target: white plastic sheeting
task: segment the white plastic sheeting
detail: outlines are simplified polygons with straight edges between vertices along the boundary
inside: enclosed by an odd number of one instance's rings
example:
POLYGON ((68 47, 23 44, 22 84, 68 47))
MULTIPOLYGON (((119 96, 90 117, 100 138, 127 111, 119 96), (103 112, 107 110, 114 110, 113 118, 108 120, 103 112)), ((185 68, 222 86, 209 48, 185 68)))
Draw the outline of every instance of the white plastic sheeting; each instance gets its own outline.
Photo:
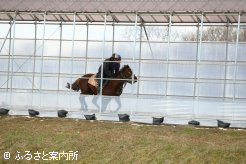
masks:
MULTIPOLYGON (((245 101, 246 97, 245 48, 244 30, 241 30, 240 21, 244 16, 237 14, 238 24, 226 24, 234 29, 233 39, 215 40, 207 40, 202 36, 203 22, 188 28, 172 25, 173 15, 168 15, 170 19, 169 25, 159 25, 156 31, 147 28, 148 37, 144 35, 145 26, 138 24, 139 15, 135 15, 135 24, 109 24, 103 26, 99 24, 76 24, 75 18, 73 24, 64 22, 60 23, 54 22, 48 23, 45 18, 43 22, 27 24, 21 22, 11 21, 9 26, 4 21, 0 24, 5 33, 0 33, 1 41, 0 71, 1 107, 11 108, 10 114, 27 114, 27 109, 32 108, 40 110, 41 116, 56 116, 56 110, 63 108, 72 112, 70 117, 82 117, 82 113, 96 113, 100 119, 116 119, 113 115, 119 113, 129 113, 136 121, 151 122, 151 116, 165 116, 165 123, 179 123, 186 124, 188 120, 195 119, 205 121, 201 124, 215 126, 216 119, 226 120, 234 123, 233 126, 240 127, 245 127, 245 101), (116 51, 122 55, 122 65, 129 64, 133 71, 139 79, 137 83, 125 87, 122 97, 118 98, 103 97, 102 106, 98 106, 92 103, 98 96, 81 96, 77 93, 69 91, 65 88, 67 82, 72 82, 82 74, 89 73, 96 73, 99 66, 105 57, 111 54, 116 51), (185 34, 190 34, 190 30, 195 39, 184 40, 185 34), (25 30, 21 32, 24 27, 31 29, 30 34, 25 30), (79 31, 77 36, 73 35, 75 31, 79 31), (101 35, 95 35, 97 31, 101 35), (163 37, 158 38, 159 34, 163 37)), ((199 16, 205 20, 207 15, 203 14, 199 16)))
POLYGON ((246 102, 242 101, 226 101, 204 100, 177 98, 168 98, 148 97, 144 98, 134 97, 115 97, 103 96, 103 104, 101 112, 99 108, 99 96, 90 96, 80 95, 77 93, 72 93, 72 95, 66 94, 53 94, 47 93, 41 95, 41 108, 39 105, 39 94, 35 93, 13 93, 11 96, 8 91, 7 93, 1 92, 0 99, 6 101, 2 101, 1 107, 8 107, 8 103, 10 96, 13 105, 12 106, 9 113, 11 115, 28 115, 28 108, 34 108, 40 112, 40 117, 57 117, 57 111, 61 109, 65 109, 69 111, 68 118, 72 118, 85 119, 83 114, 89 114, 96 113, 97 120, 107 120, 118 121, 117 113, 126 113, 130 115, 131 122, 152 123, 152 117, 164 117, 164 123, 169 124, 188 124, 188 121, 193 120, 198 120, 202 126, 217 126, 217 119, 230 122, 232 127, 246 128, 246 109, 245 111, 246 102), (33 104, 31 106, 29 101, 32 100, 33 104))

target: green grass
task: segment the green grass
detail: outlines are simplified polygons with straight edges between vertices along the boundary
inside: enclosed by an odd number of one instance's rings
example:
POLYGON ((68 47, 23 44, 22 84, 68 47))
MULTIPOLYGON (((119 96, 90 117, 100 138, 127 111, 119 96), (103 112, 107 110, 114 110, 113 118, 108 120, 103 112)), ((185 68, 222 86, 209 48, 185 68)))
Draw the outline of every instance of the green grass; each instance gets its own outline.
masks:
MULTIPOLYGON (((55 161, 45 161, 41 159, 38 162, 33 159, 37 150, 39 153, 60 152, 58 153, 73 151, 78 151, 77 161, 68 161, 71 163, 224 163, 246 163, 246 130, 229 129, 225 131, 217 128, 205 129, 197 129, 191 126, 171 126, 167 125, 157 126, 151 126, 128 123, 120 123, 96 121, 92 122, 83 120, 52 118, 37 118, 15 117, 8 116, 6 117, 0 117, 0 163, 49 163, 55 161), (15 158, 18 154, 22 156, 26 155, 25 151, 29 151, 32 156, 31 162, 25 159, 18 161, 15 158), (4 159, 4 152, 10 152, 12 158, 8 159, 4 159)), ((65 157, 60 160, 55 162, 62 163, 66 162, 65 157)))

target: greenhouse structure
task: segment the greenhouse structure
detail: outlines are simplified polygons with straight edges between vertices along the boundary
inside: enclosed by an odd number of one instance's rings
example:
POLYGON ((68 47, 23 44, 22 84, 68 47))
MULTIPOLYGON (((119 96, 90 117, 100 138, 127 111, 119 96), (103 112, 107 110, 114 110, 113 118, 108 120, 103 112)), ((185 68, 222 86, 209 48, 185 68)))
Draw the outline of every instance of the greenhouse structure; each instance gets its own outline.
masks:
POLYGON ((191 120, 198 120, 203 126, 217 126, 217 120, 222 120, 231 123, 231 127, 246 128, 246 1, 242 0, 148 0, 53 0, 49 1, 43 0, 0 0, 0 107, 10 109, 9 115, 28 115, 28 109, 34 109, 40 112, 40 117, 57 117, 57 110, 64 109, 68 111, 68 118, 79 118, 84 119, 84 114, 91 114, 95 113, 98 120, 117 120, 117 114, 129 114, 131 121, 148 123, 152 123, 152 117, 164 117, 164 123, 171 124, 186 124, 191 120), (83 75, 89 73, 97 73, 99 67, 105 59, 110 57, 114 53, 119 53, 122 58, 121 67, 128 64, 137 78, 136 83, 126 85, 121 96, 86 95, 66 88, 67 83, 72 83, 83 75))

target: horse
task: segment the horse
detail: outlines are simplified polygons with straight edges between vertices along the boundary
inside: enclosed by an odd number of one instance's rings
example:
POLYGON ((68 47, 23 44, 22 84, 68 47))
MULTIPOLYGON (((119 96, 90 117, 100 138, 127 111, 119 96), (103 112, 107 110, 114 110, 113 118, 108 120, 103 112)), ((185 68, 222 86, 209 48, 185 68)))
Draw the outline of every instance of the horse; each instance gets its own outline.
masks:
MULTIPOLYGON (((132 77, 133 73, 129 65, 124 65, 124 67, 119 70, 112 79, 109 80, 107 84, 103 87, 102 91, 102 95, 111 96, 119 96, 122 94, 122 90, 126 83, 130 83, 131 84, 137 82, 137 77, 134 75, 133 79, 132 77)), ((72 85, 72 87, 68 82, 66 88, 71 89, 75 91, 81 91, 81 94, 90 95, 97 95, 97 87, 88 83, 89 79, 93 74, 89 73, 84 75, 80 78, 77 79, 72 85)))
MULTIPOLYGON (((132 84, 136 82, 137 82, 137 78, 133 73, 129 65, 124 65, 115 75, 113 78, 108 80, 107 84, 103 87, 102 91, 102 95, 109 96, 115 96, 119 97, 122 93, 123 89, 127 82, 128 83, 132 84)), ((88 84, 89 79, 95 74, 90 73, 88 74, 86 74, 76 80, 72 84, 72 85, 69 83, 68 82, 66 88, 71 89, 78 92, 80 89, 82 95, 97 95, 97 88, 96 86, 89 83, 88 84)), ((80 99, 81 105, 84 106, 80 108, 84 108, 87 109, 87 104, 86 104, 84 96, 81 96, 80 99)), ((99 109, 99 107, 96 102, 97 101, 97 97, 94 97, 93 100, 93 104, 95 104, 99 109)), ((117 97, 116 100, 118 104, 118 109, 121 105, 121 103, 119 99, 117 97)), ((106 107, 108 103, 107 101, 106 105, 106 107)))

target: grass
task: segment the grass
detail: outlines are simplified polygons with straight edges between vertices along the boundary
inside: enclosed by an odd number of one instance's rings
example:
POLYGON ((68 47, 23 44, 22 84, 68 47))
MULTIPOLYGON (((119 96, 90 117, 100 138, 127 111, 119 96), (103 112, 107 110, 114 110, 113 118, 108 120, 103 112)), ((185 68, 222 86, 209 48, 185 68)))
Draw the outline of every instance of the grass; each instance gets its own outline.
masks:
MULTIPOLYGON (((92 122, 84 120, 53 118, 32 118, 7 116, 5 117, 0 117, 0 163, 34 163, 49 163, 55 161, 45 161, 41 159, 43 155, 41 153, 39 161, 33 160, 36 152, 47 154, 50 152, 66 153, 78 151, 77 161, 73 160, 69 160, 70 163, 224 163, 246 163, 246 130, 238 130, 234 129, 222 130, 217 128, 205 129, 200 129, 190 126, 171 126, 167 125, 157 126, 152 126, 129 123, 120 123, 96 121, 92 122), (29 161, 26 159, 29 155, 18 161, 14 158, 17 156, 25 156, 25 151, 29 151, 33 158, 29 161), (8 152, 11 154, 10 159, 4 159, 4 152, 8 152)), ((64 163, 66 158, 62 157, 57 163, 64 163)), ((47 158, 51 157, 49 154, 47 158)))

